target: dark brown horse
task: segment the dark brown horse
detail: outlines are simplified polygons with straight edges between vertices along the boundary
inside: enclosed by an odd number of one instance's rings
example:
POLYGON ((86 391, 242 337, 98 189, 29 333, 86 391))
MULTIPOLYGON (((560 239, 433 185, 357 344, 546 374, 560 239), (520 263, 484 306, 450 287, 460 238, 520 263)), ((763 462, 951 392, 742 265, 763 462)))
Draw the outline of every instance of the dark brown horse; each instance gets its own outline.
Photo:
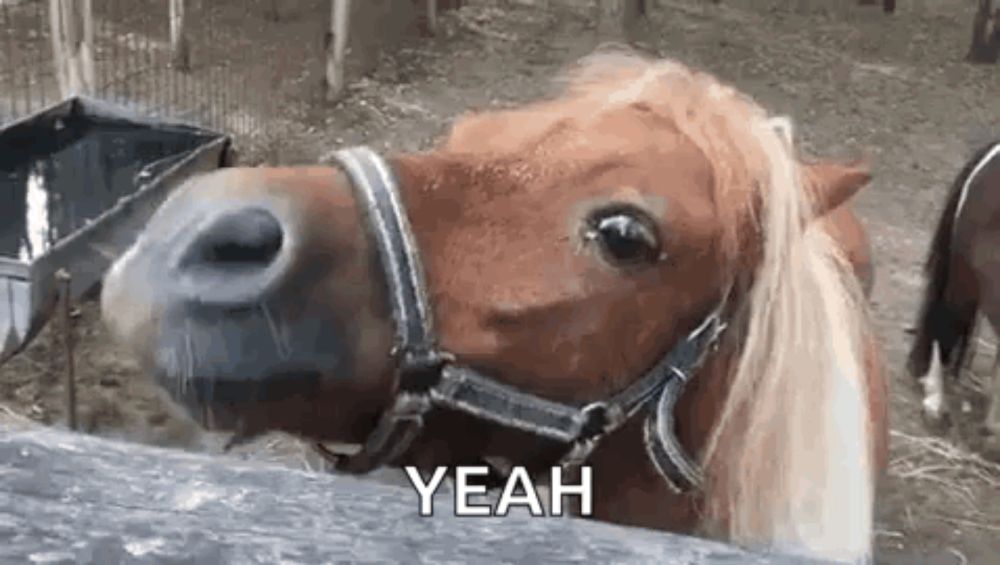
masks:
MULTIPOLYGON (((932 241, 926 267, 928 278, 913 345, 909 355, 908 370, 913 377, 921 379, 925 389, 923 414, 934 427, 945 425, 948 412, 946 372, 957 378, 974 343, 974 328, 980 311, 996 333, 1000 328, 1000 139, 983 147, 968 161, 954 180, 932 241)), ((989 405, 984 427, 994 436, 1000 436, 1000 355, 994 365, 987 394, 989 405)))
POLYGON ((863 165, 799 160, 789 120, 770 116, 752 100, 712 77, 671 61, 649 61, 627 53, 603 52, 577 64, 562 95, 515 109, 474 114, 458 119, 445 139, 431 151, 383 157, 360 147, 341 151, 335 167, 226 169, 191 180, 162 206, 136 244, 113 266, 105 280, 102 302, 107 323, 176 399, 215 427, 247 434, 279 428, 320 440, 360 445, 360 452, 338 458, 339 468, 361 474, 379 465, 455 466, 497 457, 541 474, 553 465, 590 466, 594 484, 594 518, 792 549, 823 557, 856 559, 870 555, 875 481, 886 457, 886 386, 863 295, 871 277, 868 240, 848 201, 871 178, 863 165))

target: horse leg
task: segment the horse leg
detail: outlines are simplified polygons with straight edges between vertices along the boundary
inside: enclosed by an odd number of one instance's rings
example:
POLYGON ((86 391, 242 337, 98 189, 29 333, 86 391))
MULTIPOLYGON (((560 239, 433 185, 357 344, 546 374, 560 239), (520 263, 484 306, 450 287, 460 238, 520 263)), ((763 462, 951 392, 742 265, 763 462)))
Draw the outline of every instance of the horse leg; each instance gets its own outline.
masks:
POLYGON ((994 436, 1000 437, 1000 345, 998 345, 996 356, 992 368, 987 386, 987 397, 988 407, 984 425, 987 431, 994 436))
POLYGON ((923 388, 924 395, 922 401, 922 415, 929 428, 936 430, 941 430, 948 426, 948 408, 945 373, 945 369, 941 359, 940 348, 936 340, 932 345, 932 351, 931 364, 927 374, 920 378, 920 382, 923 388))
POLYGON ((969 338, 965 347, 967 352, 964 355, 963 369, 970 371, 972 371, 980 338, 981 328, 981 324, 974 320, 969 338))
MULTIPOLYGON (((994 337, 1000 338, 1000 288, 996 281, 1000 281, 1000 263, 993 258, 994 253, 986 252, 977 253, 979 268, 977 269, 980 279, 982 314, 994 337)), ((987 403, 984 427, 987 433, 993 437, 993 442, 1000 444, 1000 343, 998 343, 993 363, 985 385, 984 395, 987 403)), ((994 237, 984 238, 989 240, 983 246, 988 250, 995 249, 1000 243, 1000 234, 994 237)))

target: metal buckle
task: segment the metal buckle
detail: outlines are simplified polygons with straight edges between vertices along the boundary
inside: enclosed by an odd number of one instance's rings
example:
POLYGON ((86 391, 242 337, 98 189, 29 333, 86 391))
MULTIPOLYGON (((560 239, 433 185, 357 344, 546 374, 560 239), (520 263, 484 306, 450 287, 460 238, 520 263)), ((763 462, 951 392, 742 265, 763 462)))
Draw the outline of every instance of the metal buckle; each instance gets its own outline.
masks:
POLYGON ((416 393, 425 394, 439 383, 443 366, 454 361, 455 357, 448 353, 433 349, 429 350, 403 350, 399 355, 398 367, 400 372, 399 387, 400 393, 416 393))
POLYGON ((610 405, 603 401, 598 401, 585 406, 581 409, 580 413, 583 418, 580 435, 582 439, 599 438, 620 426, 624 419, 624 414, 619 406, 615 405, 610 405))
POLYGON ((590 456, 601 439, 608 433, 618 428, 625 421, 625 415, 621 408, 615 404, 610 405, 603 401, 598 401, 585 406, 579 411, 583 421, 580 430, 579 438, 575 441, 569 451, 560 459, 559 464, 564 470, 581 466, 590 456))
POLYGON ((398 396, 390 410, 390 415, 393 421, 410 421, 422 426, 423 424, 423 418, 432 406, 429 396, 425 394, 416 394, 408 392, 402 392, 398 396))

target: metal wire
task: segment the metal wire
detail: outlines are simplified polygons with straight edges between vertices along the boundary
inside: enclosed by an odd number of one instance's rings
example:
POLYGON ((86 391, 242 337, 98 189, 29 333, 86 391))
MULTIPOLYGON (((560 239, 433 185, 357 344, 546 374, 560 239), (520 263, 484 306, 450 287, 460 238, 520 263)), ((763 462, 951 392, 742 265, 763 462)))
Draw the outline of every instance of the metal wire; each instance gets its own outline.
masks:
MULTIPOLYGON (((144 113, 214 128, 234 135, 237 144, 262 144, 260 137, 280 130, 274 126, 279 120, 304 115, 303 109, 318 97, 300 87, 309 68, 321 71, 323 61, 311 59, 321 55, 308 47, 320 44, 329 14, 329 0, 302 0, 279 18, 268 17, 269 0, 185 0, 185 17, 191 66, 185 71, 173 64, 168 0, 92 0, 94 87, 88 94, 144 113), (302 37, 304 28, 311 35, 302 37)), ((63 98, 54 54, 49 1, 0 2, 0 122, 23 117, 63 98)), ((314 73, 308 82, 318 90, 320 85, 314 73)))

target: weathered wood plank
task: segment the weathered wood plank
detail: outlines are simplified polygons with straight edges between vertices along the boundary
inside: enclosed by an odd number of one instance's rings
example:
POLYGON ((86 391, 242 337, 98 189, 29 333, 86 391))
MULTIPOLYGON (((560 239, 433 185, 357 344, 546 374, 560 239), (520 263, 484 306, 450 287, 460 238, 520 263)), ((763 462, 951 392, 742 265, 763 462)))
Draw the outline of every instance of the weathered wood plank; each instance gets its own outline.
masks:
POLYGON ((414 0, 330 0, 330 26, 325 36, 326 53, 324 87, 327 101, 334 102, 342 98, 349 84, 376 69, 381 53, 393 50, 407 35, 416 32, 418 15, 414 0))
POLYGON ((646 16, 646 6, 644 0, 602 0, 597 2, 595 6, 597 11, 596 29, 600 41, 629 42, 633 41, 636 28, 641 18, 646 16))
POLYGON ((654 531, 623 528, 588 520, 510 516, 503 518, 454 518, 450 500, 441 500, 434 518, 419 518, 416 493, 408 489, 347 477, 307 473, 284 468, 111 441, 49 429, 0 429, 0 562, 93 563, 320 563, 343 562, 388 563, 737 563, 803 563, 800 559, 755 556, 722 544, 654 531))
POLYGON ((53 55, 53 61, 61 94, 64 98, 81 94, 93 94, 95 86, 95 74, 93 44, 94 30, 91 0, 50 0, 49 9, 53 55))
POLYGON ((1000 10, 993 11, 993 0, 978 0, 977 10, 974 17, 973 26, 972 40, 966 60, 975 63, 995 64, 1000 58, 1000 10))
POLYGON ((182 72, 190 72, 192 63, 190 39, 186 24, 186 0, 169 0, 169 23, 172 63, 173 68, 182 72))
POLYGON ((346 60, 350 27, 351 0, 331 0, 331 6, 330 31, 327 37, 326 94, 328 101, 337 101, 343 93, 345 86, 346 60))

